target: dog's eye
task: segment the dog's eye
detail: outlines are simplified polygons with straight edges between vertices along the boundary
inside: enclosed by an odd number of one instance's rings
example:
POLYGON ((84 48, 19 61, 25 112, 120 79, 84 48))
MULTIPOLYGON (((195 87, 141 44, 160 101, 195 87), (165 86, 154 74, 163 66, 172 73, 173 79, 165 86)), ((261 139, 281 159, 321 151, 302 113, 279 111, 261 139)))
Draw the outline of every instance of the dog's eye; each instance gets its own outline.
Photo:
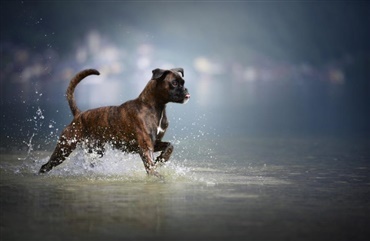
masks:
POLYGON ((175 80, 174 81, 173 79, 172 84, 175 88, 178 84, 179 83, 175 80))

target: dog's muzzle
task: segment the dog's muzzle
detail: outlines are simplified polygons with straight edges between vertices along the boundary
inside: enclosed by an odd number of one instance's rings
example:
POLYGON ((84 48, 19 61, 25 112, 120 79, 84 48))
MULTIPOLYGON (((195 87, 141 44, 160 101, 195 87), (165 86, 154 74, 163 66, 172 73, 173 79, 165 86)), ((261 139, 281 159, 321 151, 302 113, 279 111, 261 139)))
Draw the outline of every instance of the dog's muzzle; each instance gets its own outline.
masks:
POLYGON ((190 100, 190 95, 187 89, 185 87, 185 91, 184 98, 182 103, 185 104, 190 100))
POLYGON ((184 100, 183 99, 183 104, 186 104, 190 99, 190 94, 186 94, 184 100))

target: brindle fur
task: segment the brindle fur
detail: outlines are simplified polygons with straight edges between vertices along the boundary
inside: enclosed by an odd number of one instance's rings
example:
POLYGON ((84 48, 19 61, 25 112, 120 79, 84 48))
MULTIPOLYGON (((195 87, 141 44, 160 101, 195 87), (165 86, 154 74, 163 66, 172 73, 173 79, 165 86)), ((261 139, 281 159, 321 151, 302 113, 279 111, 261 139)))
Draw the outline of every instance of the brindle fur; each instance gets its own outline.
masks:
POLYGON ((184 81, 179 72, 183 75, 183 68, 178 68, 169 70, 158 69, 152 70, 153 76, 139 96, 136 99, 128 101, 118 106, 114 106, 102 107, 81 112, 78 108, 73 95, 75 87, 81 80, 90 75, 99 75, 99 71, 92 69, 88 69, 80 72, 72 79, 68 87, 66 95, 69 105, 74 117, 71 123, 64 129, 48 162, 42 166, 39 172, 44 173, 49 171, 54 167, 62 163, 79 144, 84 143, 86 148, 90 151, 94 150, 103 156, 105 144, 110 143, 113 147, 121 150, 125 152, 131 152, 138 153, 141 157, 148 174, 160 175, 155 170, 156 163, 168 161, 173 151, 173 145, 168 142, 161 142, 169 123, 166 114, 166 104, 170 102, 183 103, 188 100, 190 96, 186 88, 184 88, 184 81), (160 155, 154 160, 154 152, 161 151, 160 155))

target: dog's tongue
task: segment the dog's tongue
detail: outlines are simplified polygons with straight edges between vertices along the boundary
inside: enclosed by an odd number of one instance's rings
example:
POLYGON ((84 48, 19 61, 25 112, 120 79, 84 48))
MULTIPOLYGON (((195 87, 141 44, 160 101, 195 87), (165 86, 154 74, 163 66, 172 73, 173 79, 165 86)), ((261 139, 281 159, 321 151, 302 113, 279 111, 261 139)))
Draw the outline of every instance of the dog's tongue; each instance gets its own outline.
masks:
POLYGON ((186 94, 185 97, 186 98, 190 98, 190 94, 186 94))

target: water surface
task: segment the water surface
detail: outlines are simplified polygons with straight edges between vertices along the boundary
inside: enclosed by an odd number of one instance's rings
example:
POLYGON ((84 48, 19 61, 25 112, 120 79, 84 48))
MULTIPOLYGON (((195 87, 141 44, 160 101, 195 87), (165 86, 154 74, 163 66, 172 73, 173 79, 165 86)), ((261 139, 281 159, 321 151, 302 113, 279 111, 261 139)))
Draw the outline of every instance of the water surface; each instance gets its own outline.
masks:
POLYGON ((139 157, 134 155, 125 155, 111 149, 101 160, 80 150, 74 152, 70 158, 47 175, 37 175, 38 168, 48 159, 50 152, 28 153, 24 151, 12 152, 2 149, 0 165, 1 240, 368 240, 370 219, 370 159, 369 142, 364 140, 332 139, 322 139, 236 138, 220 140, 176 143, 174 155, 170 162, 158 170, 165 178, 147 177, 139 157))

